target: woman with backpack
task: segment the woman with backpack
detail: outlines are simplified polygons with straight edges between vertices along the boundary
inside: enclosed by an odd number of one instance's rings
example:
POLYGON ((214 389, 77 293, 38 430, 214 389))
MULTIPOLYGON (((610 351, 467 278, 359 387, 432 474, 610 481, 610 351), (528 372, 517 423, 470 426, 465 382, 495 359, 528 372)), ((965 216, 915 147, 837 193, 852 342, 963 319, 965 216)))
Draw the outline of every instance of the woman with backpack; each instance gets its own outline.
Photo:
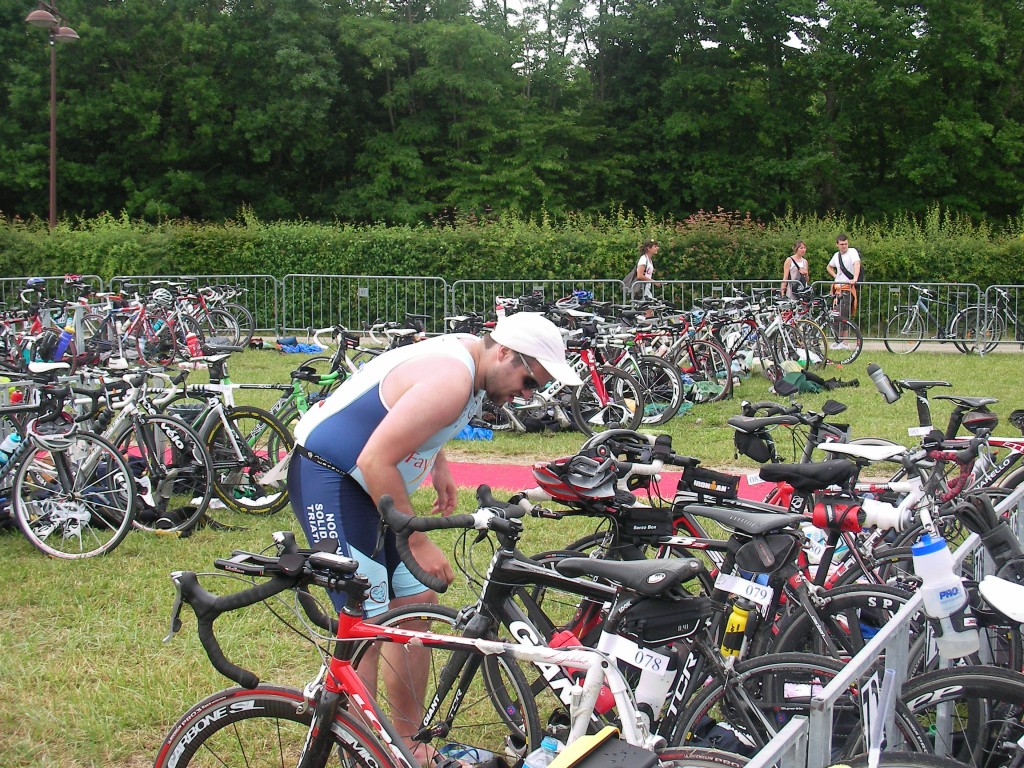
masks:
POLYGON ((784 270, 780 287, 780 294, 791 300, 795 300, 798 289, 805 287, 809 284, 808 269, 808 263, 805 256, 807 248, 804 242, 798 240, 794 245, 792 253, 784 262, 784 270))
POLYGON ((654 284, 653 279, 654 267, 653 258, 659 252, 659 244, 653 240, 645 241, 640 247, 639 256, 633 271, 626 276, 624 283, 628 297, 635 300, 640 299, 653 299, 651 288, 654 284))

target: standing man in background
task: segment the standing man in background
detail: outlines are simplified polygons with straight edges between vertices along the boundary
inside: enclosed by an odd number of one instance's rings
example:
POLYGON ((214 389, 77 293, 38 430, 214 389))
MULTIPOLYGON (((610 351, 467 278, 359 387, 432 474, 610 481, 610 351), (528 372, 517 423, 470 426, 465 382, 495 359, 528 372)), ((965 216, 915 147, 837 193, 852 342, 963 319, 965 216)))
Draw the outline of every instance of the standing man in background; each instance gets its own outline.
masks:
MULTIPOLYGON (((857 311, 857 287, 861 273, 861 258, 857 249, 849 246, 848 237, 845 233, 841 233, 836 238, 837 250, 827 265, 827 271, 833 279, 832 293, 834 297, 834 308, 840 312, 841 317, 848 320, 857 311)), ((846 348, 845 339, 841 339, 834 347, 841 349, 846 348)))

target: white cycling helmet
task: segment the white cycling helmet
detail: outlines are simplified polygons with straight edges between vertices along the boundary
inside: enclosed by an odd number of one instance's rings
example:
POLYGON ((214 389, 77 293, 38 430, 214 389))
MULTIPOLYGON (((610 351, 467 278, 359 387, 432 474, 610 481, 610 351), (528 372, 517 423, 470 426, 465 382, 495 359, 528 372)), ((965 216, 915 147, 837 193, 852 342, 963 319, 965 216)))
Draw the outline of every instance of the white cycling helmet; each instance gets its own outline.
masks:
POLYGON ((168 289, 164 288, 158 288, 152 292, 151 299, 150 298, 151 303, 166 309, 170 309, 174 304, 174 297, 168 289))

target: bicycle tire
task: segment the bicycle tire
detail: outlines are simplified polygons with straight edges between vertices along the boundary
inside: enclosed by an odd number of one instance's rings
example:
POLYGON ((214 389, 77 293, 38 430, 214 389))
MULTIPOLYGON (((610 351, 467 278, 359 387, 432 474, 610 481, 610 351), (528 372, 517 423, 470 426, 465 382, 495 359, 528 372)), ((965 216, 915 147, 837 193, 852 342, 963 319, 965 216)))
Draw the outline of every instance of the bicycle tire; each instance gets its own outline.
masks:
POLYGON ((822 327, 810 319, 799 318, 794 321, 794 327, 806 350, 807 354, 806 360, 801 361, 801 367, 807 370, 822 370, 826 367, 829 357, 829 350, 828 337, 822 327))
POLYGON ((836 366, 844 366, 852 364, 860 355, 863 349, 863 335, 858 325, 846 318, 838 317, 830 317, 827 322, 822 328, 827 331, 828 341, 828 364, 836 366), (841 343, 847 345, 849 349, 836 348, 836 345, 841 343))
MULTIPOLYGON (((358 665, 364 658, 369 646, 397 651, 391 659, 380 657, 382 664, 392 664, 391 673, 398 677, 411 675, 413 666, 425 668, 427 677, 424 701, 437 704, 434 711, 438 726, 450 741, 468 745, 502 755, 510 744, 515 744, 517 753, 524 755, 538 747, 542 736, 536 703, 528 682, 518 663, 501 655, 480 655, 435 648, 403 646, 372 641, 359 644, 353 654, 353 664, 358 665), (466 694, 457 704, 458 708, 450 723, 443 722, 449 713, 453 691, 447 690, 439 701, 434 701, 440 675, 450 661, 449 673, 457 672, 457 680, 467 674, 465 661, 479 661, 478 674, 466 694)), ((461 635, 460 612, 445 606, 430 604, 411 604, 390 610, 372 619, 372 623, 390 627, 400 627, 415 622, 415 628, 447 635, 461 635)), ((391 707, 388 695, 377 688, 377 700, 388 711, 391 707)), ((374 679, 373 671, 359 669, 362 679, 374 679)))
POLYGON ((1016 742, 1024 733, 1024 674, 1003 668, 978 665, 938 670, 907 680, 900 697, 930 740, 930 752, 955 758, 963 766, 995 766, 1008 764, 1016 746, 1016 742), (942 719, 942 715, 948 715, 948 721, 942 719))
POLYGON ((920 316, 915 310, 905 309, 898 312, 887 321, 883 334, 883 342, 886 349, 894 354, 904 355, 916 351, 921 345, 924 333, 924 324, 920 316))
POLYGON ((747 759, 738 755, 720 750, 701 747, 664 747, 656 751, 658 759, 659 768, 742 768, 749 763, 747 759))
POLYGON ((208 309, 205 315, 200 321, 207 339, 212 343, 234 346, 239 344, 241 333, 238 321, 231 313, 224 309, 218 308, 208 309))
POLYGON ((225 410, 224 416, 232 432, 229 437, 224 421, 218 418, 209 422, 201 433, 203 440, 212 458, 214 470, 213 490, 222 503, 235 511, 262 516, 274 514, 288 505, 288 493, 286 487, 264 488, 260 483, 260 477, 277 464, 294 446, 294 439, 285 427, 269 412, 252 406, 237 406, 225 410), (244 454, 240 458, 235 449, 236 444, 244 454))
POLYGON ((256 327, 256 322, 254 316, 250 310, 243 305, 236 302, 230 302, 222 305, 221 309, 231 314, 234 318, 239 329, 239 335, 238 344, 246 348, 255 333, 256 327))
POLYGON ((642 355, 636 360, 635 364, 629 372, 634 375, 641 387, 645 402, 642 424, 653 426, 666 423, 677 413, 682 404, 684 397, 682 381, 678 371, 674 366, 663 358, 652 355, 642 355))
POLYGON ((143 319, 143 327, 131 336, 133 340, 138 359, 141 364, 152 366, 167 366, 177 358, 177 344, 176 335, 169 324, 164 319, 153 316, 148 316, 143 319))
POLYGON ((583 385, 573 390, 571 402, 571 414, 577 429, 588 436, 609 429, 626 429, 635 430, 640 426, 644 410, 644 403, 640 385, 634 377, 616 367, 606 365, 598 367, 597 374, 601 379, 608 396, 608 402, 603 404, 598 396, 593 378, 588 376, 584 380, 583 385))
POLYGON ((136 512, 133 523, 137 529, 165 533, 184 533, 192 530, 207 509, 212 495, 213 463, 199 434, 181 419, 157 414, 147 414, 126 423, 119 433, 111 436, 111 442, 127 460, 136 486, 136 512))
POLYGON ((710 340, 694 340, 681 345, 672 359, 672 364, 678 369, 689 389, 684 388, 684 398, 696 403, 721 401, 731 396, 733 387, 732 358, 723 346, 710 340))
MULTIPOLYGON (((272 685, 262 685, 254 689, 231 688, 215 693, 195 705, 176 722, 158 749, 153 768, 221 768, 225 766, 244 765, 248 768, 268 768, 272 766, 295 765, 306 739, 313 712, 307 705, 301 691, 272 685)), ((339 708, 331 727, 334 744, 332 764, 360 768, 376 768, 393 765, 394 759, 368 731, 343 708, 339 708)))
MULTIPOLYGON (((770 647, 771 653, 813 653, 837 658, 816 627, 820 626, 827 631, 839 654, 838 660, 846 662, 862 649, 877 632, 912 596, 913 592, 886 585, 853 584, 848 586, 833 588, 822 594, 822 601, 814 617, 802 610, 788 614, 780 624, 770 647)), ((922 631, 924 624, 923 614, 914 622, 918 632, 922 631)))
POLYGON ((89 433, 75 433, 65 437, 67 447, 53 450, 35 444, 21 462, 14 477, 13 488, 15 517, 23 534, 37 549, 54 558, 79 559, 105 554, 117 547, 132 528, 135 508, 135 488, 127 462, 110 442, 97 435, 89 433))
MULTIPOLYGON (((845 665, 836 660, 810 654, 772 654, 738 663, 731 674, 704 687, 684 708, 671 731, 670 744, 691 745, 702 726, 713 713, 750 744, 754 750, 762 748, 794 715, 809 714, 810 694, 819 692, 845 665)), ((833 706, 833 755, 840 758, 863 752, 863 740, 859 686, 855 684, 833 706)), ((929 745, 926 736, 905 706, 898 702, 896 709, 896 724, 902 738, 910 751, 926 751, 929 745)))
MULTIPOLYGON (((964 768, 962 762, 926 753, 894 752, 881 752, 877 766, 888 768, 964 768)), ((830 764, 829 768, 870 768, 869 755, 863 754, 853 757, 841 763, 830 764)))

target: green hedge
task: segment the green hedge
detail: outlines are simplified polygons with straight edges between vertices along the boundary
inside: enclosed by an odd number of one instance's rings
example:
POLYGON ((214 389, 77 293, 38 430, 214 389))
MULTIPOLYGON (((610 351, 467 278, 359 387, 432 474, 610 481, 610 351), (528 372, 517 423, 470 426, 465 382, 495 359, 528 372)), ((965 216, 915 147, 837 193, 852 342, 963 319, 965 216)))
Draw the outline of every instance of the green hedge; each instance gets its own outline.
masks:
POLYGON ((216 225, 174 221, 154 226, 108 215, 61 226, 53 232, 18 221, 0 222, 0 248, 5 276, 52 275, 74 272, 108 277, 137 274, 356 274, 435 276, 447 279, 555 279, 569 277, 621 278, 636 257, 639 243, 652 237, 661 243, 657 276, 667 280, 735 279, 776 277, 796 238, 807 242, 812 280, 826 279, 825 265, 833 252, 835 235, 845 231, 862 254, 869 280, 879 282, 919 281, 1024 284, 1024 241, 1018 225, 996 232, 935 209, 922 221, 904 218, 883 225, 792 215, 765 224, 731 212, 699 213, 682 222, 645 219, 614 212, 596 219, 526 221, 511 217, 485 222, 470 220, 451 226, 406 227, 323 225, 301 222, 264 223, 244 214, 238 220, 216 225))

